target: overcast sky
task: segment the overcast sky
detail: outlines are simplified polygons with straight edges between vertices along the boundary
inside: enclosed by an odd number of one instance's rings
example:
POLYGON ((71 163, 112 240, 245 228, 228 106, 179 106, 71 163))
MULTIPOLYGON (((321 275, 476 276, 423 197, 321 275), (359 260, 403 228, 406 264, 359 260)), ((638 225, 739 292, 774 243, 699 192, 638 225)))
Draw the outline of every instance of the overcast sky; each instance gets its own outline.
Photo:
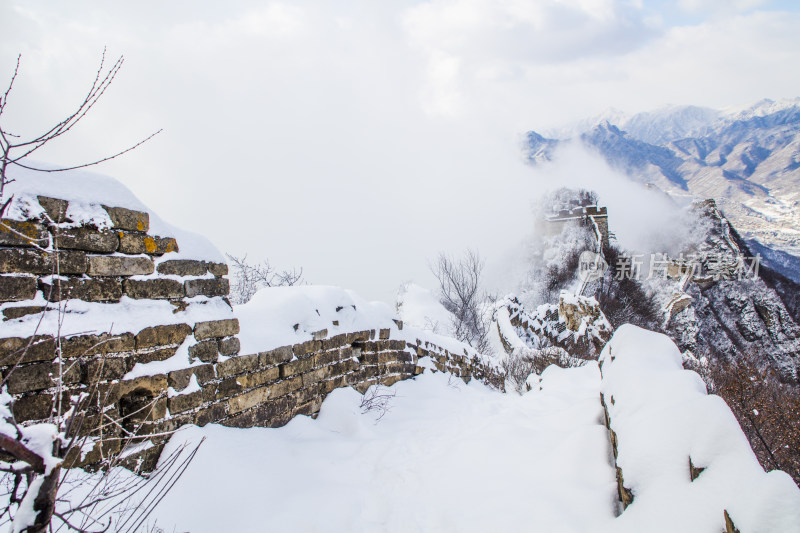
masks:
POLYGON ((105 45, 110 57, 125 56, 124 68, 103 100, 78 129, 40 157, 54 163, 75 164, 119 150, 161 127, 165 131, 145 146, 96 170, 119 179, 170 223, 207 235, 221 250, 272 261, 277 267, 303 266, 308 281, 354 288, 367 298, 391 301, 398 284, 409 279, 431 287, 427 264, 440 250, 456 252, 469 246, 479 248, 492 263, 515 247, 531 229, 530 199, 557 180, 542 178, 521 162, 519 136, 529 129, 541 131, 615 107, 632 113, 671 104, 692 104, 720 108, 800 95, 800 9, 796 1, 742 0, 453 0, 377 2, 373 0, 264 2, 6 0, 0 4, 0 74, 7 79, 20 52, 23 64, 4 123, 13 133, 34 133, 69 112, 86 93, 105 45))

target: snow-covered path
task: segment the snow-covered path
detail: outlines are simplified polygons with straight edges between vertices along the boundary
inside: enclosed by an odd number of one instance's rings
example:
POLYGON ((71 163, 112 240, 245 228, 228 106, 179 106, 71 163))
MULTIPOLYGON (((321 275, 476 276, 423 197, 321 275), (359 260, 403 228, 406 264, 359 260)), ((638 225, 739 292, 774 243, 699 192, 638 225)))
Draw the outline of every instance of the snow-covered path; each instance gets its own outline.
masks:
POLYGON ((543 375, 542 390, 522 395, 500 394, 474 382, 469 385, 443 374, 425 374, 387 389, 396 393, 385 416, 376 423, 376 413, 361 413, 361 396, 351 389, 337 389, 325 401, 317 421, 301 415, 281 429, 232 429, 214 425, 186 428, 173 437, 171 444, 208 437, 190 468, 157 510, 158 525, 168 531, 214 532, 227 531, 411 532, 528 531, 585 533, 613 520, 616 499, 614 470, 609 462, 609 441, 599 400, 600 376, 596 364, 582 368, 565 370, 552 366, 543 375))

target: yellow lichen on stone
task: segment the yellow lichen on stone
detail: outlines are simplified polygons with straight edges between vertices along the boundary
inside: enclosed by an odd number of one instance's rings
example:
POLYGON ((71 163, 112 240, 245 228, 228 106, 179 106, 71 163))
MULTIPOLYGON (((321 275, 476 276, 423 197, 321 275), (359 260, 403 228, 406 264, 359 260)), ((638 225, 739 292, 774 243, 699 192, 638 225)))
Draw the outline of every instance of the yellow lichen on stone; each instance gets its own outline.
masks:
POLYGON ((145 222, 143 217, 139 216, 137 220, 136 226, 139 231, 145 231, 145 222))
POLYGON ((144 246, 147 253, 152 254, 157 251, 157 246, 156 242, 154 238, 147 235, 144 239, 144 246))

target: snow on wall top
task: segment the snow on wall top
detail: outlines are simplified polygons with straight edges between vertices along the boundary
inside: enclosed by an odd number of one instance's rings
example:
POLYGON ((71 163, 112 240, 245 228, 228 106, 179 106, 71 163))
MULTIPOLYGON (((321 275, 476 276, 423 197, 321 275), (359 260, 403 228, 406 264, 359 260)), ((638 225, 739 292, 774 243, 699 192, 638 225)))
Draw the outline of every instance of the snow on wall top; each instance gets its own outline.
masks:
POLYGON ((615 523, 614 531, 659 532, 687 531, 717 533, 724 528, 725 510, 740 531, 777 532, 800 531, 800 490, 786 473, 779 471, 765 473, 759 464, 734 416, 722 398, 707 394, 705 384, 696 373, 682 369, 680 351, 668 337, 630 325, 622 325, 601 353, 602 384, 601 389, 608 411, 611 429, 616 433, 618 450, 617 465, 622 471, 625 487, 632 491, 634 499, 615 523), (690 461, 703 472, 693 481, 690 475, 690 461))
MULTIPOLYGON (((169 259, 196 259, 224 263, 224 257, 209 240, 202 236, 172 226, 155 214, 122 183, 111 177, 82 170, 76 170, 54 173, 38 172, 11 165, 7 171, 8 178, 14 180, 5 187, 4 196, 8 198, 13 195, 14 199, 5 216, 12 219, 23 220, 41 214, 42 210, 35 198, 39 195, 70 201, 68 216, 77 224, 93 224, 100 228, 110 227, 110 219, 101 206, 120 207, 150 213, 150 233, 163 237, 173 237, 179 242, 180 252, 169 254, 169 259)), ((53 168, 39 163, 30 163, 41 168, 53 168)))

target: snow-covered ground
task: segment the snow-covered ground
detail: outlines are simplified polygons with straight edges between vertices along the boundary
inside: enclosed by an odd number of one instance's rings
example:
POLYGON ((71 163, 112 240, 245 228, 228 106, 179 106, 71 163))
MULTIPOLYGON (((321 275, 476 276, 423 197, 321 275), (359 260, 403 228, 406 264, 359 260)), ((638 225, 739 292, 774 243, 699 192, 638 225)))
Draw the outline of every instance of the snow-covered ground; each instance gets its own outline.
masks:
POLYGON ((159 526, 168 531, 212 532, 229 531, 323 531, 327 532, 390 531, 480 532, 533 530, 551 532, 588 532, 613 521, 616 500, 614 471, 609 460, 609 442, 599 401, 600 375, 596 364, 566 371, 552 366, 543 374, 542 389, 522 396, 498 393, 476 382, 467 385, 445 374, 429 372, 384 390, 397 395, 390 399, 389 410, 379 421, 377 412, 361 413, 361 395, 351 389, 337 389, 326 400, 316 421, 301 415, 281 429, 233 429, 214 425, 186 428, 174 436, 169 446, 206 437, 193 463, 155 513, 159 526))

